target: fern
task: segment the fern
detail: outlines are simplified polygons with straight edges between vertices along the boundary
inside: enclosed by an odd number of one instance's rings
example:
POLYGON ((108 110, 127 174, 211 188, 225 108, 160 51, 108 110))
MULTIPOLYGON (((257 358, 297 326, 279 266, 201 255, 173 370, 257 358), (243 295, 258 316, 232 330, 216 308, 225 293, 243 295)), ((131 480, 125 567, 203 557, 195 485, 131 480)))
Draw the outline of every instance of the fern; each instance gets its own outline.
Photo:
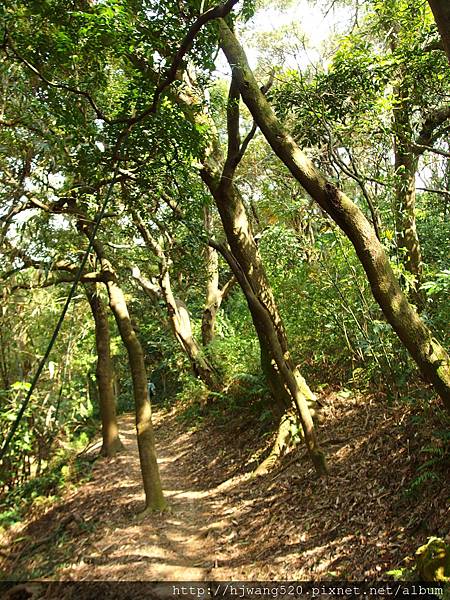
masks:
POLYGON ((420 451, 423 453, 426 453, 441 457, 441 458, 445 456, 446 452, 446 451, 443 447, 439 446, 429 446, 424 448, 420 451))
POLYGON ((407 494, 420 490, 426 482, 441 481, 441 478, 436 471, 444 466, 446 462, 450 457, 449 445, 450 437, 450 430, 444 430, 435 433, 434 443, 421 448, 420 453, 426 456, 427 460, 418 466, 417 471, 417 475, 412 481, 407 490, 407 494))
POLYGON ((440 481, 440 477, 432 471, 425 471, 419 475, 412 481, 410 485, 407 489, 407 493, 410 494, 422 488, 425 483, 429 481, 440 481))

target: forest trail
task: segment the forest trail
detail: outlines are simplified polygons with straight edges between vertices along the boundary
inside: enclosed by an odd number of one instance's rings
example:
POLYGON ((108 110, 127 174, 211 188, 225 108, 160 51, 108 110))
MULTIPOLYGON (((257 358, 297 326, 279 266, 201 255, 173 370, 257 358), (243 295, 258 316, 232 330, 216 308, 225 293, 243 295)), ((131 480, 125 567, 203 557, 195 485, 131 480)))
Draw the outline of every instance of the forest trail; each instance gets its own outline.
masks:
MULTIPOLYGON (((409 404, 387 406, 376 397, 332 393, 324 398, 324 420, 320 431, 330 467, 330 480, 316 480, 303 446, 285 456, 274 470, 256 479, 250 474, 274 438, 262 425, 249 427, 250 417, 244 410, 218 418, 201 418, 194 429, 178 410, 158 409, 153 417, 163 486, 170 510, 162 514, 148 515, 141 522, 135 517, 143 508, 143 495, 133 415, 120 416, 120 433, 127 450, 114 458, 96 460, 88 481, 66 491, 61 498, 33 508, 23 521, 15 525, 3 536, 0 569, 18 580, 42 579, 83 581, 250 580, 386 579, 386 572, 398 566, 432 535, 450 536, 450 508, 447 493, 450 474, 443 464, 438 483, 405 495, 405 490, 417 477, 422 448, 431 441, 428 432, 409 404)), ((98 452, 99 444, 88 449, 90 456, 98 452)))
POLYGON ((182 430, 173 417, 165 412, 158 412, 154 419, 159 465, 165 496, 170 508, 164 513, 147 516, 142 520, 131 515, 142 508, 143 498, 141 478, 134 420, 134 416, 126 415, 119 420, 120 432, 126 451, 113 459, 105 470, 105 458, 95 464, 93 479, 80 490, 80 494, 101 494, 108 503, 109 518, 97 530, 95 543, 86 549, 87 553, 80 561, 61 571, 60 578, 68 576, 72 579, 180 580, 187 581, 207 579, 220 560, 220 541, 226 542, 225 534, 230 522, 224 497, 219 487, 202 489, 202 474, 206 465, 191 463, 192 446, 191 433, 182 430))
MULTIPOLYGON (((234 510, 228 506, 223 490, 228 485, 203 485, 205 469, 214 467, 218 460, 205 458, 204 465, 192 458, 192 432, 184 431, 173 415, 163 410, 153 415, 157 444, 158 459, 165 496, 170 507, 166 512, 147 516, 142 519, 136 516, 143 507, 143 495, 135 428, 133 414, 124 415, 119 418, 120 435, 126 450, 113 458, 98 458, 94 464, 91 479, 67 495, 59 506, 30 523, 23 537, 35 540, 44 539, 39 552, 27 565, 27 571, 42 571, 43 562, 50 566, 49 561, 44 558, 47 542, 56 542, 56 551, 49 554, 59 555, 57 548, 73 560, 52 567, 43 577, 62 580, 164 580, 193 581, 228 575, 219 567, 223 551, 233 534, 229 530, 234 510), (54 536, 47 536, 49 528, 55 532, 54 536)), ((88 448, 89 453, 98 452, 100 441, 88 448)))

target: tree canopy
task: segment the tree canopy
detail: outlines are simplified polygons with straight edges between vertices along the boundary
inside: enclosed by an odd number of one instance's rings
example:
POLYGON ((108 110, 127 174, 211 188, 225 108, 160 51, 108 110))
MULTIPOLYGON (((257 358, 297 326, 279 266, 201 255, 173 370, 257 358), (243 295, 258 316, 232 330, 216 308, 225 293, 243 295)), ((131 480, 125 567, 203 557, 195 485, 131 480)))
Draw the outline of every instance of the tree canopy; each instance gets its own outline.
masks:
MULTIPOLYGON (((330 394, 345 400, 359 393, 359 435, 369 437, 362 415, 377 394, 381 406, 395 409, 409 425, 408 435, 423 435, 423 448, 438 448, 435 462, 417 464, 416 485, 440 486, 448 457, 448 421, 450 410, 448 223, 450 191, 450 72, 446 6, 437 0, 375 0, 343 3, 348 24, 312 52, 315 31, 308 31, 308 21, 252 33, 254 18, 268 13, 266 3, 125 0, 7 1, 0 7, 2 30, 0 73, 0 288, 3 298, 0 335, 0 430, 3 436, 0 484, 5 503, 5 522, 18 520, 42 484, 50 495, 64 466, 101 430, 100 454, 110 458, 123 451, 120 414, 133 410, 145 502, 141 518, 168 509, 158 461, 153 411, 176 410, 192 421, 242 414, 246 427, 272 433, 268 444, 262 442, 250 471, 263 478, 283 460, 283 455, 305 446, 310 478, 330 482, 336 469, 336 457, 320 432, 336 419, 330 394)), ((289 14, 291 3, 281 3, 275 14, 289 14)), ((378 461, 376 449, 367 461, 378 461)))

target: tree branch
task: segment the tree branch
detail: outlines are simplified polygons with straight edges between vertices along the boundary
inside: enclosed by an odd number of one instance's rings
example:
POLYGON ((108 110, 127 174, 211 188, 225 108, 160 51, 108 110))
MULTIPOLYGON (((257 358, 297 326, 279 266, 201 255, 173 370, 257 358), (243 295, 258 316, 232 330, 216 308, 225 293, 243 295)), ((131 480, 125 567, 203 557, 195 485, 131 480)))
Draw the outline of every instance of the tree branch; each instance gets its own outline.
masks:
POLYGON ((63 90, 86 99, 94 111, 98 119, 102 120, 108 124, 116 124, 114 123, 124 122, 120 120, 113 120, 107 117, 97 105, 91 95, 87 92, 66 84, 52 81, 46 77, 31 63, 20 54, 8 38, 4 48, 9 48, 12 52, 16 59, 24 65, 44 83, 51 88, 63 90))
POLYGON ((175 79, 184 57, 190 50, 198 33, 204 25, 213 20, 226 17, 235 5, 237 4, 238 0, 226 0, 225 2, 209 9, 199 16, 196 20, 190 27, 187 32, 172 60, 171 65, 165 77, 155 90, 151 104, 139 114, 133 117, 127 118, 111 119, 98 107, 95 101, 89 93, 69 85, 52 81, 47 78, 33 65, 18 53, 16 49, 8 39, 5 39, 2 46, 4 50, 10 48, 16 58, 30 70, 49 87, 63 90, 84 98, 92 108, 95 113, 97 118, 110 125, 122 124, 127 126, 131 126, 141 121, 151 114, 156 112, 160 97, 167 87, 171 85, 175 79))
POLYGON ((415 153, 421 154, 425 150, 431 150, 430 146, 436 138, 435 134, 436 130, 448 120, 450 119, 450 105, 446 105, 437 109, 428 115, 424 121, 418 137, 416 140, 414 145, 416 149, 421 151, 415 153))
POLYGON ((222 301, 226 299, 229 294, 231 290, 237 282, 237 278, 233 275, 222 287, 220 290, 221 299, 222 301))
POLYGON ((148 279, 141 274, 140 269, 136 266, 132 266, 132 276, 139 284, 142 288, 153 301, 158 301, 163 299, 163 294, 160 286, 153 281, 148 279))
POLYGON ((422 154, 426 151, 428 151, 441 156, 448 158, 450 158, 450 152, 445 151, 438 148, 433 147, 426 145, 413 143, 415 144, 412 145, 414 150, 417 155, 422 154))
POLYGON ((222 179, 232 180, 237 166, 240 148, 240 112, 239 108, 240 94, 236 79, 232 76, 228 94, 227 107, 227 136, 228 140, 227 149, 227 154, 222 171, 222 179))
POLYGON ((417 190, 423 191, 425 192, 432 193, 445 196, 450 197, 450 191, 446 190, 442 190, 431 188, 422 187, 418 187, 417 190))

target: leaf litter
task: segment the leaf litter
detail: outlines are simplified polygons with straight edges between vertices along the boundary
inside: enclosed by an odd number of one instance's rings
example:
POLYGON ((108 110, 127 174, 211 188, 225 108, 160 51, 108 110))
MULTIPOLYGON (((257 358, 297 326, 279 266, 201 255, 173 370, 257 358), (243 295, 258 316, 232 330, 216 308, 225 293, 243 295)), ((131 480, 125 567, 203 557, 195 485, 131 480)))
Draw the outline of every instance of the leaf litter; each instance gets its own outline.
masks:
POLYGON ((158 410, 154 417, 162 481, 171 510, 138 521, 134 517, 142 507, 143 497, 132 415, 121 416, 119 429, 127 450, 113 459, 98 459, 94 464, 91 480, 69 491, 51 506, 32 509, 24 520, 3 533, 0 567, 4 578, 21 580, 44 579, 60 581, 269 580, 356 580, 387 579, 386 572, 398 566, 433 534, 450 541, 449 464, 437 465, 437 475, 420 488, 411 487, 424 460, 423 449, 433 441, 433 429, 442 425, 409 405, 398 403, 387 407, 385 399, 365 394, 347 397, 331 392, 322 398, 324 417, 319 433, 331 470, 327 480, 318 480, 310 466, 305 450, 301 445, 283 457, 270 473, 252 478, 252 459, 264 443, 259 429, 248 427, 249 417, 245 411, 229 420, 227 426, 218 428, 213 418, 206 418, 194 429, 186 431, 175 408, 158 410))

